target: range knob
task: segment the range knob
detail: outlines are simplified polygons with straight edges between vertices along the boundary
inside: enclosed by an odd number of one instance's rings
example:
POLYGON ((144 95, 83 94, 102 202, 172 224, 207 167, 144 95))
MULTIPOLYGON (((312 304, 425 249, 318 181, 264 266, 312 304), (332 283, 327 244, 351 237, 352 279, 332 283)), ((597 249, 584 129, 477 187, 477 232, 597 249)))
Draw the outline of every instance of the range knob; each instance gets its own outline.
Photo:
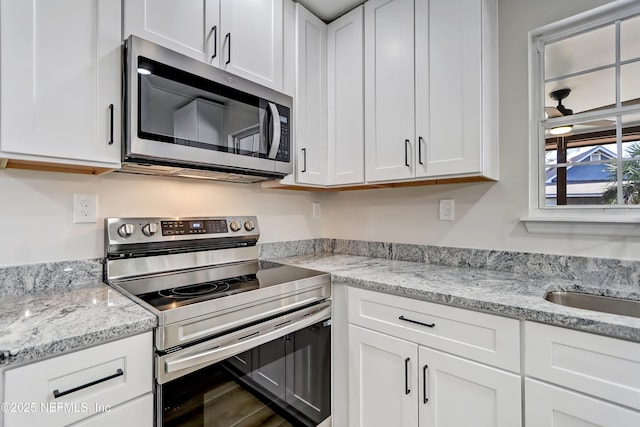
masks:
POLYGON ((255 229, 255 224, 253 221, 249 220, 244 223, 244 227, 246 231, 251 231, 255 229))
POLYGON ((235 232, 239 231, 242 227, 241 223, 238 221, 233 220, 229 225, 231 230, 231 231, 235 232))
POLYGON ((143 225, 142 232, 147 236, 152 236, 157 232, 158 228, 157 224, 155 223, 149 223, 144 226, 143 225))
POLYGON ((135 228, 133 224, 127 223, 120 226, 117 231, 120 236, 124 238, 127 238, 131 236, 135 230, 135 228))

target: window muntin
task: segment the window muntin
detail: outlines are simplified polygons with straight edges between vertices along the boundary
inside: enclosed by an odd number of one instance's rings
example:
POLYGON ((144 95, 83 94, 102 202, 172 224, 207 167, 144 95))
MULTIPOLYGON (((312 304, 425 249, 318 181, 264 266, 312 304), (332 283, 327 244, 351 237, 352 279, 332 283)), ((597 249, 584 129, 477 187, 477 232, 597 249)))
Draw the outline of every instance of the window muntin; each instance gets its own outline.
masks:
POLYGON ((565 28, 555 34, 543 34, 535 40, 537 47, 539 78, 531 80, 541 82, 538 142, 541 149, 537 151, 543 158, 538 161, 538 209, 563 209, 579 207, 640 207, 640 17, 637 10, 634 16, 624 19, 616 18, 606 22, 600 19, 590 27, 581 26, 573 32, 565 28), (569 94, 558 102, 557 91, 554 99, 549 95, 560 89, 570 89, 569 94), (570 131, 561 135, 551 134, 563 126, 570 131), (632 196, 637 186, 639 197, 632 196), (638 174, 634 174, 637 166, 638 174))

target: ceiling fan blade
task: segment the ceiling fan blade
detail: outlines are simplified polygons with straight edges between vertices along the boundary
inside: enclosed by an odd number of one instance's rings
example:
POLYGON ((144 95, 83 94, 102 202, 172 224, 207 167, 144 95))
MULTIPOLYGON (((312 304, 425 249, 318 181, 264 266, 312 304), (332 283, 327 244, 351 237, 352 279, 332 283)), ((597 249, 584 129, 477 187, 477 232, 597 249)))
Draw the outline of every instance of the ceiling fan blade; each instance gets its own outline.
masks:
POLYGON ((596 120, 587 122, 583 122, 577 123, 578 125, 595 126, 604 127, 613 125, 615 122, 614 120, 604 119, 600 120, 596 120))
POLYGON ((563 117, 563 115, 557 108, 553 107, 545 107, 545 112, 548 118, 563 117))

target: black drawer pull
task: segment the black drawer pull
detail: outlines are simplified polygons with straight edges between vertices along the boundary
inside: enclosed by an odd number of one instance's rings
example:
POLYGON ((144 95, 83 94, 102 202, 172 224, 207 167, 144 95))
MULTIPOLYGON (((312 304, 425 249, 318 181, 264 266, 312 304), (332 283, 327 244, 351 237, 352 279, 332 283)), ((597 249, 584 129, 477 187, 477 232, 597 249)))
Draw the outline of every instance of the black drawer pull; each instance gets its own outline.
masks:
POLYGON ((116 373, 108 376, 74 388, 60 392, 58 389, 54 390, 53 393, 54 398, 58 398, 75 392, 101 383, 115 378, 124 375, 123 369, 117 369, 116 373))
POLYGON ((400 317, 399 315, 399 320, 400 320, 416 324, 431 328, 435 327, 435 323, 429 324, 421 322, 406 318, 405 317, 401 315, 400 317))

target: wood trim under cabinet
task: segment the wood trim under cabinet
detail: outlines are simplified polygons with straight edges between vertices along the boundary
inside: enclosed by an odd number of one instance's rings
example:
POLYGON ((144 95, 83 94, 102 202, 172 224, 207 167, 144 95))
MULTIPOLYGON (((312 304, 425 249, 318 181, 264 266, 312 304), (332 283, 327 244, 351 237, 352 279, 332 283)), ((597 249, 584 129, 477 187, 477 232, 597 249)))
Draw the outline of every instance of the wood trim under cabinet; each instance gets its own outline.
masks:
POLYGON ((395 182, 371 184, 362 184, 349 186, 331 187, 315 187, 299 185, 281 184, 276 181, 268 181, 262 183, 262 188, 267 189, 288 190, 329 192, 342 191, 361 190, 383 188, 408 187, 443 184, 481 182, 497 182, 494 180, 480 175, 475 177, 466 177, 450 178, 395 182))
POLYGON ((54 163, 25 160, 4 159, 0 159, 0 168, 31 170, 68 173, 84 174, 89 175, 99 175, 115 170, 112 168, 104 168, 91 166, 81 165, 58 164, 54 163))

